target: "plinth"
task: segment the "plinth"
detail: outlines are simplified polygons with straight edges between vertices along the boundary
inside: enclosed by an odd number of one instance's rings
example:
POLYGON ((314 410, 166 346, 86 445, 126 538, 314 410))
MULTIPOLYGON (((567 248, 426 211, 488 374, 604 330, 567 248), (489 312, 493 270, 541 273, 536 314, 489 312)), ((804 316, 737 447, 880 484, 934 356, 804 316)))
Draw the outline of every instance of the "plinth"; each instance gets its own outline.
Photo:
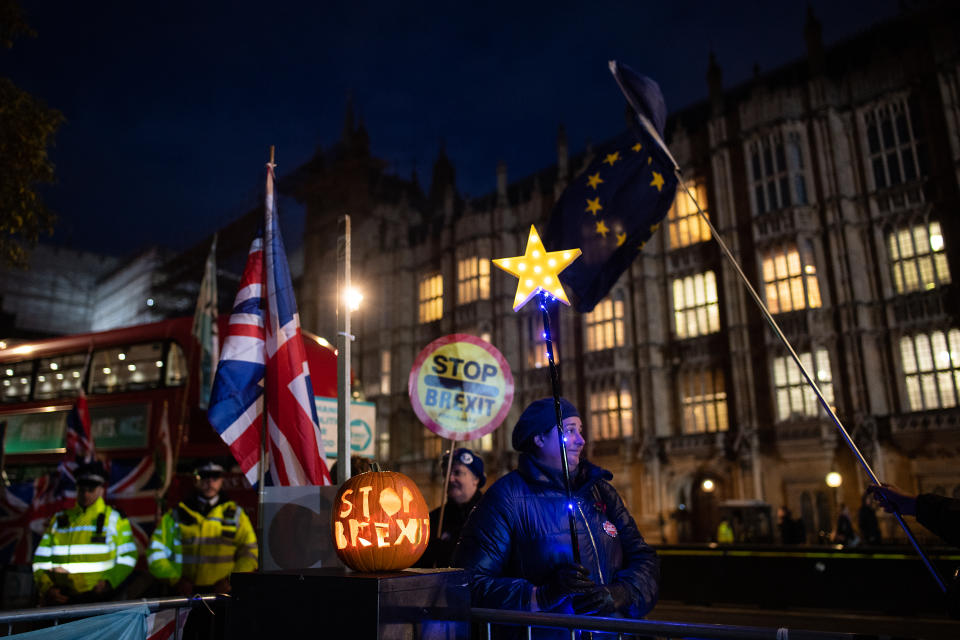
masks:
POLYGON ((232 596, 227 617, 227 637, 231 639, 294 638, 317 638, 342 637, 358 639, 374 638, 383 640, 432 639, 468 639, 470 598, 466 574, 462 569, 411 569, 399 572, 379 573, 359 573, 339 568, 318 568, 257 573, 238 573, 231 576, 232 596))

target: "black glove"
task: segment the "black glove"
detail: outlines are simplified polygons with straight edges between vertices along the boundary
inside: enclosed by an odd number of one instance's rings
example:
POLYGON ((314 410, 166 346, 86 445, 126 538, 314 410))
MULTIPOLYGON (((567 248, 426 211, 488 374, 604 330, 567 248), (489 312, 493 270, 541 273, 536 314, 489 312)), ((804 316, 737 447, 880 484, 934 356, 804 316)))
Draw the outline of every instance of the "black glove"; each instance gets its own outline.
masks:
POLYGON ((598 585, 584 595, 574 597, 573 602, 574 612, 579 615, 608 615, 616 612, 627 606, 630 601, 630 595, 628 587, 621 583, 616 582, 608 585, 598 585))
POLYGON ((536 597, 538 607, 543 611, 549 611, 558 607, 568 598, 577 594, 584 594, 596 587, 595 583, 589 579, 589 572, 582 564, 567 563, 556 566, 545 583, 537 588, 536 597))

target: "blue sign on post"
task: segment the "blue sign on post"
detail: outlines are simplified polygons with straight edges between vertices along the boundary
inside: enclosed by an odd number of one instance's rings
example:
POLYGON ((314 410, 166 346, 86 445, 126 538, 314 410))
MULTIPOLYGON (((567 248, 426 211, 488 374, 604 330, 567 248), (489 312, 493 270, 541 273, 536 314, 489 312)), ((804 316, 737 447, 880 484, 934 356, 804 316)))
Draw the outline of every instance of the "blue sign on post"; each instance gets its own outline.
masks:
MULTIPOLYGON (((374 403, 368 402, 351 402, 351 415, 352 419, 350 424, 351 444, 351 452, 356 455, 371 458, 375 458, 375 438, 376 408, 374 403)), ((338 435, 337 430, 337 398, 331 398, 315 396, 315 402, 324 449, 325 457, 328 461, 336 460, 338 435)))

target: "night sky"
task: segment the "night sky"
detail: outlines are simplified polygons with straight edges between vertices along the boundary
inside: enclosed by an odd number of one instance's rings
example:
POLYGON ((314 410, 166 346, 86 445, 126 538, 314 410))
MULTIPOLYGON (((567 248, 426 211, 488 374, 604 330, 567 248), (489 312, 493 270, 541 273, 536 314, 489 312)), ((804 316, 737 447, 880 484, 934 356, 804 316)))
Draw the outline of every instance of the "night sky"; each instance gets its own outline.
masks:
MULTIPOLYGON (((290 2, 60 2, 21 0, 28 20, 39 36, 19 40, 12 51, 0 51, 0 72, 66 115, 51 152, 59 183, 45 191, 48 203, 61 215, 54 242, 73 248, 127 255, 155 243, 184 249, 258 203, 269 145, 276 144, 280 176, 307 160, 318 146, 329 148, 339 139, 348 91, 370 135, 372 152, 389 163, 389 171, 408 177, 415 165, 426 188, 441 140, 455 166, 460 193, 477 197, 494 189, 496 163, 506 161, 511 182, 554 162, 557 125, 565 124, 572 153, 618 132, 623 126, 623 102, 606 66, 607 59, 618 59, 660 82, 669 110, 705 99, 708 53, 715 51, 728 88, 751 77, 755 63, 764 71, 804 56, 803 26, 808 2, 633 2, 602 0, 587 2, 290 2)), ((828 46, 898 12, 897 0, 812 1, 828 46)), ((281 201, 288 247, 298 246, 303 213, 290 201, 281 201)))

